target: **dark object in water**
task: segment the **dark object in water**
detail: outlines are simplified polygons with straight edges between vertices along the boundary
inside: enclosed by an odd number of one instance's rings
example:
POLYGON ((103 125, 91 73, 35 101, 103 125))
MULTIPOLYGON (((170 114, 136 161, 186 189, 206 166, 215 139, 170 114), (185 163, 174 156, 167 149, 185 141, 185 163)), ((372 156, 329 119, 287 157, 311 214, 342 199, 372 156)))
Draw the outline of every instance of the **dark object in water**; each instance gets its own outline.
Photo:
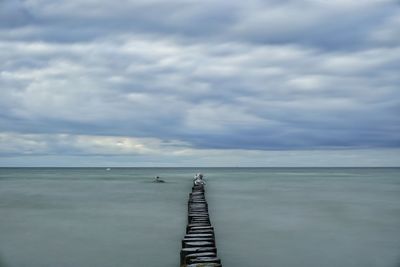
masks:
POLYGON ((158 176, 156 176, 154 182, 157 183, 165 183, 165 181, 160 179, 160 177, 158 176))

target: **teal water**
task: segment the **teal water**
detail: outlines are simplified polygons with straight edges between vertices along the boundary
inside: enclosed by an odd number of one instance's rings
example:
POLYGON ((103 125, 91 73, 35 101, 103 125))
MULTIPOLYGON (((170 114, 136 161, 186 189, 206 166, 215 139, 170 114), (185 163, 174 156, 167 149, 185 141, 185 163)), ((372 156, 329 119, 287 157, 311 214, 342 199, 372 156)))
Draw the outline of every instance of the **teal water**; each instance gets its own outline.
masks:
POLYGON ((186 222, 186 203, 193 176, 199 170, 206 175, 208 200, 212 222, 215 228, 219 254, 225 267, 285 267, 289 266, 312 267, 329 266, 354 267, 359 266, 400 267, 400 168, 394 168, 140 168, 124 168, 107 171, 103 168, 0 168, 0 267, 26 267, 61 266, 65 267, 154 266, 179 266, 180 240, 183 236, 186 222), (157 184, 149 182, 157 174, 168 182, 157 184))

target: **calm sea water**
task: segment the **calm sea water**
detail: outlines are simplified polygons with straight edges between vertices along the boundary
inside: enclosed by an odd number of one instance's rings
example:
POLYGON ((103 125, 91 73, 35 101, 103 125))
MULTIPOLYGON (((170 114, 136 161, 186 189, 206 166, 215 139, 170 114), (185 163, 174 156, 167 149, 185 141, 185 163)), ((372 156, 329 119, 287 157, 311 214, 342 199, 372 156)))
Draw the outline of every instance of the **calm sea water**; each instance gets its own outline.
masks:
POLYGON ((59 267, 105 267, 160 266, 175 267, 179 265, 180 240, 184 234, 186 219, 186 204, 193 176, 198 171, 205 173, 207 181, 207 194, 212 222, 216 230, 217 246, 224 266, 235 267, 332 267, 357 267, 361 266, 400 267, 400 168, 202 168, 198 169, 182 168, 124 168, 107 171, 103 168, 0 168, 0 267, 59 267), (151 178, 159 175, 168 182, 164 184, 151 183, 151 178))

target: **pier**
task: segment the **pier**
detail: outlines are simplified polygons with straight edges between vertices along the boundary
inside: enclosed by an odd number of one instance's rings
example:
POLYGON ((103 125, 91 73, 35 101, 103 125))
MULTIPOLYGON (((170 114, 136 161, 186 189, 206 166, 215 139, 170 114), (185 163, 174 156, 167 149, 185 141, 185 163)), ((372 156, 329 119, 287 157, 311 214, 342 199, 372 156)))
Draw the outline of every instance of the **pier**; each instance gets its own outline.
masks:
POLYGON ((221 260, 218 258, 213 225, 211 225, 208 209, 208 204, 205 198, 205 187, 203 183, 198 185, 193 185, 192 190, 189 196, 188 207, 188 223, 186 229, 186 234, 182 241, 182 248, 180 254, 180 267, 221 267, 221 260))

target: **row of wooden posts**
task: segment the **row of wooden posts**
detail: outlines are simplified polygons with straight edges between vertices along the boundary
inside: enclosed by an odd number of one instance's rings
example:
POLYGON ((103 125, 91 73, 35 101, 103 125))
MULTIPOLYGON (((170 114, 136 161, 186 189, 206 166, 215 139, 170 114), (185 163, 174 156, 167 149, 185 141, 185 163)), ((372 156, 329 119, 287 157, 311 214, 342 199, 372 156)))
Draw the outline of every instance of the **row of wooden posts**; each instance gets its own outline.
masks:
POLYGON ((182 241, 182 247, 180 255, 180 267, 221 267, 221 261, 217 255, 217 250, 215 240, 214 229, 211 224, 208 209, 208 204, 205 198, 205 187, 203 183, 198 185, 193 185, 192 190, 189 196, 188 207, 188 224, 186 228, 186 234, 182 241))

